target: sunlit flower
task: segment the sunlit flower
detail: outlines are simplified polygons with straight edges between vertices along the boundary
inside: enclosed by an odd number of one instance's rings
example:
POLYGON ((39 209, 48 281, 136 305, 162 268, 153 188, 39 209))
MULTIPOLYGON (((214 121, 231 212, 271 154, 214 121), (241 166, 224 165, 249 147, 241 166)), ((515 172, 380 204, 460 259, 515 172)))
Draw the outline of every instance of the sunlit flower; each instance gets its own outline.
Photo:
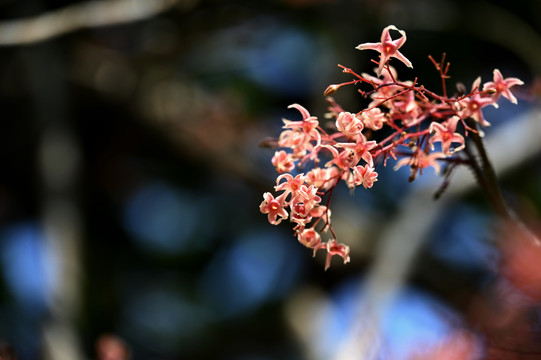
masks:
POLYGON ((362 166, 359 165, 354 168, 353 171, 354 178, 353 179, 355 187, 361 185, 366 189, 372 187, 374 182, 376 182, 378 174, 373 167, 368 165, 362 166))
POLYGON ((327 242, 327 253, 325 267, 326 271, 330 266, 332 257, 335 255, 341 256, 344 260, 344 264, 349 262, 350 260, 349 254, 350 250, 348 246, 343 244, 339 244, 335 239, 333 239, 327 242))
POLYGON ((297 158, 303 157, 306 154, 307 150, 311 149, 310 142, 310 137, 305 134, 301 131, 297 130, 288 130, 290 129, 282 131, 279 138, 278 143, 279 147, 289 148, 294 152, 291 154, 297 158))
POLYGON ((294 169, 295 165, 292 156, 288 153, 282 150, 276 152, 275 153, 271 161, 277 172, 281 174, 284 173, 289 172, 294 169))
MULTIPOLYGON (((328 145, 322 145, 323 148, 328 149, 331 153, 332 159, 325 164, 326 168, 334 165, 342 170, 346 170, 355 165, 353 162, 354 154, 353 150, 348 149, 342 150, 344 151, 339 151, 336 147, 328 145)), ((348 144, 350 143, 345 143, 348 144)))
POLYGON ((423 151, 417 151, 410 157, 406 157, 399 160, 396 164, 394 169, 396 170, 403 166, 409 165, 415 171, 423 169, 432 166, 435 170, 436 174, 439 174, 440 169, 440 165, 437 160, 443 158, 447 157, 444 153, 440 152, 435 152, 428 154, 423 151))
POLYGON ((406 34, 404 31, 397 29, 393 24, 384 28, 382 34, 380 43, 366 43, 358 45, 355 49, 362 50, 370 49, 380 52, 380 60, 376 75, 380 76, 384 66, 392 56, 403 62, 407 66, 411 68, 413 67, 411 63, 403 54, 398 51, 399 48, 403 46, 406 41, 406 34), (390 30, 398 31, 402 36, 396 40, 392 39, 389 33, 390 30))
POLYGON ((315 207, 310 211, 310 215, 314 217, 315 218, 321 218, 325 223, 329 223, 330 222, 331 210, 327 208, 328 207, 323 205, 319 205, 315 207))
POLYGON ((496 92, 492 96, 493 101, 497 101, 499 99, 500 95, 506 98, 513 103, 517 105, 517 100, 515 96, 510 92, 509 88, 516 85, 522 85, 524 84, 520 79, 516 78, 508 78, 504 79, 501 73, 498 69, 494 69, 493 74, 494 77, 492 82, 488 82, 483 85, 483 90, 492 89, 496 92))
POLYGON ((444 154, 449 155, 464 148, 465 145, 463 136, 455 132, 457 124, 460 119, 458 116, 453 116, 446 122, 442 124, 435 122, 431 122, 429 129, 431 133, 434 133, 430 139, 430 143, 438 142, 442 142, 442 151, 444 154), (451 151, 451 143, 459 143, 461 145, 451 151))
POLYGON ((472 86, 472 91, 476 92, 475 94, 464 99, 459 102, 463 107, 462 111, 460 112, 460 116, 463 118, 471 117, 472 118, 481 125, 485 127, 492 125, 485 119, 481 110, 485 107, 489 105, 495 105, 494 101, 489 97, 482 97, 480 93, 478 92, 481 79, 479 76, 474 82, 472 86))
POLYGON ((306 181, 309 185, 313 185, 319 189, 323 189, 324 190, 330 188, 336 181, 338 177, 338 168, 334 166, 327 168, 323 168, 317 167, 309 171, 306 175, 306 181))
POLYGON ((278 225, 282 220, 288 218, 288 212, 284 208, 284 194, 280 195, 276 199, 271 193, 267 192, 263 194, 264 201, 260 205, 260 211, 264 214, 268 214, 268 222, 274 225, 278 225))
POLYGON ((339 131, 348 136, 354 136, 361 133, 364 127, 362 121, 353 114, 349 112, 341 112, 338 116, 336 122, 336 126, 339 131))
POLYGON ((355 139, 355 143, 338 143, 334 146, 350 150, 353 154, 351 161, 352 166, 356 165, 361 159, 362 159, 371 166, 373 166, 373 159, 370 150, 374 149, 377 145, 376 141, 368 141, 363 134, 359 134, 355 139))
POLYGON ((361 112, 361 119, 364 125, 372 130, 376 131, 381 129, 386 121, 385 114, 378 108, 373 108, 366 111, 361 112))
POLYGON ((307 216, 313 208, 318 206, 321 201, 321 197, 317 195, 317 188, 312 185, 308 186, 302 185, 301 189, 297 192, 295 198, 290 201, 297 206, 302 205, 302 211, 298 210, 294 211, 298 214, 300 214, 303 216, 307 216))
POLYGON ((418 123, 424 119, 420 115, 422 110, 415 96, 415 92, 410 90, 392 102, 393 109, 400 113, 400 120, 408 126, 412 126, 418 123))
POLYGON ((319 233, 314 229, 312 228, 307 228, 309 229, 305 229, 298 233, 297 237, 299 242, 305 246, 311 248, 312 248, 318 245, 321 241, 321 237, 319 233))
POLYGON ((277 177, 275 189, 277 191, 284 191, 287 193, 295 193, 301 189, 301 187, 304 183, 305 179, 305 175, 301 173, 293 177, 290 173, 286 173, 277 177), (280 183, 282 179, 287 181, 280 183))
MULTIPOLYGON (((393 66, 389 66, 389 71, 383 72, 380 78, 371 75, 367 73, 362 73, 362 77, 373 84, 378 90, 374 92, 370 96, 373 101, 367 106, 371 108, 380 104, 388 108, 392 107, 392 101, 386 101, 382 103, 382 100, 391 98, 393 95, 402 90, 402 87, 395 85, 389 85, 398 80, 398 75, 396 70, 393 66), (385 84, 387 86, 381 86, 385 84)), ((375 70, 377 73, 377 67, 375 70)))
POLYGON ((293 104, 288 106, 288 108, 294 108, 300 111, 303 121, 294 121, 283 119, 284 125, 283 127, 291 129, 296 128, 300 128, 304 133, 309 134, 314 134, 314 131, 317 127, 319 123, 316 117, 310 115, 308 111, 302 106, 298 104, 293 104))

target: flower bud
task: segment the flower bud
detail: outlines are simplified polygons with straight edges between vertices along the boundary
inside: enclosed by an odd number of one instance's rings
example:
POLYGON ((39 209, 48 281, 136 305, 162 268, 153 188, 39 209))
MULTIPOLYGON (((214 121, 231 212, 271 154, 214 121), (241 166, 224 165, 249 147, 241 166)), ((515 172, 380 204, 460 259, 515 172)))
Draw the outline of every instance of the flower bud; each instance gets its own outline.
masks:
POLYGON ((331 84, 333 85, 329 85, 324 92, 324 96, 328 96, 333 94, 338 90, 340 86, 335 84, 331 84))

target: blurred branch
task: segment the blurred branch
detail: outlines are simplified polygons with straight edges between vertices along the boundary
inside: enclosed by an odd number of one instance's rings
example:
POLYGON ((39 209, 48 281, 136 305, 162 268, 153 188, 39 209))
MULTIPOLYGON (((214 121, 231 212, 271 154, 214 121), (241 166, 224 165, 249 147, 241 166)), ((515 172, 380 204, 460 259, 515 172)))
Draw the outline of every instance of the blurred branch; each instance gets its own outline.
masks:
POLYGON ((28 44, 46 40, 57 36, 83 28, 120 24, 144 19, 169 9, 182 0, 102 0, 100 1, 92 1, 68 6, 55 11, 47 12, 31 18, 0 22, 0 45, 15 45, 28 44))
POLYGON ((82 252, 83 224, 78 195, 80 176, 81 155, 80 146, 71 127, 69 105, 70 94, 65 79, 66 66, 54 42, 21 49, 21 56, 25 69, 27 85, 29 92, 29 103, 34 113, 35 125, 38 131, 36 154, 38 169, 41 212, 41 223, 45 232, 45 242, 50 255, 54 261, 56 274, 53 284, 48 290, 48 316, 43 322, 42 329, 43 343, 42 358, 46 360, 76 360, 83 359, 78 330, 76 324, 80 315, 83 260, 82 252))

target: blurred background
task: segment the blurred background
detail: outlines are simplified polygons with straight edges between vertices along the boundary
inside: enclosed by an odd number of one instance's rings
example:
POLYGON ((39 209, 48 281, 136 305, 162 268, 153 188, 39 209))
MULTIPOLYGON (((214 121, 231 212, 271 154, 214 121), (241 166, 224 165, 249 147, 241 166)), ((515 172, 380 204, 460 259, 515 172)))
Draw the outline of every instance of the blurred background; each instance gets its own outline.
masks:
MULTIPOLYGON (((414 71, 395 63, 401 80, 418 80, 438 93, 442 83, 427 55, 439 60, 444 52, 451 64, 449 88, 462 81, 468 89, 478 75, 489 82, 496 67, 507 77, 519 77, 526 85, 517 91, 518 106, 503 100, 498 111, 487 109, 486 116, 493 124, 486 136, 517 119, 529 119, 537 112, 541 69, 541 2, 534 0, 406 0, 236 0, 103 0, 90 2, 59 0, 0 0, 0 280, 0 359, 225 359, 230 360, 333 359, 361 320, 377 317, 369 342, 379 359, 436 359, 448 349, 460 352, 456 360, 485 356, 487 343, 471 324, 471 312, 478 314, 479 296, 495 284, 503 292, 497 264, 501 254, 493 244, 496 220, 475 185, 442 196, 438 203, 431 198, 442 182, 430 172, 409 185, 407 173, 378 166, 380 179, 370 191, 338 189, 332 203, 334 228, 340 240, 351 247, 351 264, 343 265, 337 258, 325 273, 322 255, 315 257, 295 240, 289 223, 272 226, 258 209, 264 191, 272 191, 276 175, 270 163, 273 150, 258 147, 263 138, 279 136, 283 116, 294 121, 300 115, 286 106, 298 102, 322 119, 327 106, 322 93, 328 84, 349 81, 336 65, 341 64, 362 72, 371 72, 376 54, 353 49, 362 42, 378 42, 383 28, 391 23, 407 32, 408 41, 401 51, 414 63, 414 71), (395 233, 402 234, 399 243, 412 260, 402 266, 397 263, 386 311, 358 312, 364 294, 377 288, 373 273, 392 274, 384 244, 395 233), (439 209, 412 222, 406 216, 435 208, 439 209), (421 192, 426 202, 414 201, 421 192)), ((516 145, 500 148, 511 159, 499 174, 509 202, 534 225, 541 207, 539 145, 521 153, 521 141, 527 134, 539 138, 538 129, 515 127, 504 131, 516 145)), ((511 345, 499 346, 498 359, 541 358, 539 345, 515 344, 512 334, 524 341, 541 328, 541 313, 534 306, 528 310, 528 331, 507 333, 511 345)), ((360 111, 359 96, 352 88, 342 88, 334 97, 349 111, 360 111)), ((368 358, 366 347, 353 352, 353 358, 368 358)), ((485 317, 500 319, 501 311, 485 317)))

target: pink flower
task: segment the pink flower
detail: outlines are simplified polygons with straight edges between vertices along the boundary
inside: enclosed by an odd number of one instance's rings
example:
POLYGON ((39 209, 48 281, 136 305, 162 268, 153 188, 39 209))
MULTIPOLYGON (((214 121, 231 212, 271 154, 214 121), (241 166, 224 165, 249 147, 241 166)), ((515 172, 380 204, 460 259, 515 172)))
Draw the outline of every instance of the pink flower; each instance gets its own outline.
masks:
POLYGON ((386 121, 385 114, 378 108, 373 108, 366 111, 361 112, 361 118, 364 125, 365 126, 375 131, 380 130, 383 126, 386 121))
POLYGON ((304 133, 309 134, 313 134, 313 133, 319 124, 317 118, 313 116, 310 116, 309 112, 302 106, 298 104, 293 104, 288 106, 288 108, 293 108, 297 109, 301 113, 303 120, 301 121, 292 121, 285 119, 283 119, 284 124, 284 128, 292 129, 295 128, 300 128, 304 133))
MULTIPOLYGON (((371 82, 376 86, 380 86, 384 84, 389 84, 394 82, 398 80, 398 74, 395 68, 389 65, 389 71, 385 72, 382 77, 376 77, 370 74, 366 73, 361 73, 362 77, 371 82)), ((400 89, 400 87, 396 85, 389 86, 385 86, 380 89, 394 89, 392 90, 400 89)), ((395 92, 389 92, 387 94, 391 95, 395 92)), ((377 72, 377 67, 373 70, 377 72)))
POLYGON ((414 171, 421 170, 430 166, 432 166, 435 170, 436 174, 439 174, 440 166, 437 160, 446 157, 445 153, 440 152, 436 152, 428 154, 423 151, 418 150, 410 157, 403 158, 399 160, 396 164, 394 169, 396 170, 401 167, 407 165, 411 166, 413 172, 414 171))
POLYGON ((276 199, 271 193, 267 192, 263 194, 264 201, 260 205, 260 211, 264 214, 268 214, 268 222, 274 225, 278 225, 283 219, 287 219, 288 215, 287 211, 284 208, 284 194, 280 195, 276 199))
POLYGON ((311 248, 312 248, 318 245, 321 241, 321 237, 319 233, 314 229, 312 228, 307 228, 309 229, 305 229, 298 233, 297 237, 299 242, 305 246, 311 248))
MULTIPOLYGON (((322 145, 322 147, 328 149, 331 153, 333 158, 324 165, 329 168, 332 165, 336 165, 339 169, 345 170, 355 165, 355 163, 353 163, 354 153, 351 149, 346 149, 340 152, 338 150, 336 147, 328 145, 322 145)), ((343 143, 345 144, 349 144, 351 143, 343 143)), ((350 144, 355 145, 353 143, 352 143, 350 144)))
MULTIPOLYGON (((481 125, 486 127, 491 125, 484 117, 481 111, 483 107, 490 105, 494 105, 494 101, 489 97, 482 97, 480 93, 477 93, 464 99, 458 102, 465 108, 460 112, 461 118, 471 117, 477 122, 481 125)), ((478 92, 481 79, 479 76, 474 82, 472 86, 472 91, 478 92)))
POLYGON ((403 46, 407 39, 404 31, 397 29, 393 24, 384 28, 382 34, 380 43, 366 43, 358 45, 355 49, 362 50, 370 49, 380 52, 380 60, 376 75, 380 76, 384 66, 392 56, 403 62, 407 66, 411 68, 413 67, 411 63, 403 54, 398 51, 399 48, 403 46), (389 33, 390 30, 398 31, 402 36, 396 40, 393 41, 389 33))
POLYGON ((308 157, 313 160, 316 160, 317 156, 317 149, 321 142, 321 135, 317 128, 319 125, 317 118, 310 115, 308 111, 305 108, 298 104, 292 104, 287 108, 296 108, 301 114, 303 119, 300 121, 291 121, 283 118, 284 125, 283 128, 287 130, 282 131, 279 140, 279 145, 283 147, 290 147, 293 151, 293 156, 298 159, 304 157, 303 162, 308 157), (305 156, 308 151, 309 155, 305 156), (315 140, 315 144, 311 142, 315 140))
POLYGON ((353 152, 353 157, 351 161, 352 166, 356 165, 361 159, 365 160, 370 166, 373 166, 373 159, 370 150, 374 149, 377 145, 376 141, 367 141, 366 137, 362 134, 359 134, 355 139, 355 143, 338 143, 334 146, 344 148, 353 152))
POLYGON ((484 84, 483 90, 492 89, 496 92, 491 96, 494 102, 499 99, 500 95, 506 98, 513 103, 517 105, 517 100, 514 96, 509 89, 513 86, 518 85, 523 85, 523 83, 520 79, 516 78, 510 78, 504 79, 501 73, 497 68, 493 72, 494 77, 492 82, 488 82, 484 84))
POLYGON ((290 172, 295 167, 292 156, 288 153, 282 150, 276 152, 275 153, 271 161, 277 172, 281 174, 282 173, 290 172))
POLYGON ((341 112, 338 116, 336 122, 336 126, 338 130, 347 136, 354 136, 361 133, 364 127, 362 121, 353 114, 349 112, 341 112))
POLYGON ((333 166, 328 168, 321 168, 317 167, 309 171, 306 175, 306 181, 309 185, 313 185, 319 189, 325 190, 331 187, 336 181, 338 177, 338 168, 333 166))
POLYGON ((393 101, 394 110, 400 113, 400 118, 404 124, 408 126, 412 126, 424 119, 420 115, 422 110, 415 96, 415 92, 410 90, 403 95, 397 100, 393 101))
MULTIPOLYGON (((392 100, 388 101, 382 102, 382 100, 391 98, 395 94, 404 89, 397 85, 389 85, 398 80, 397 72, 393 66, 389 66, 389 71, 383 73, 381 78, 376 77, 366 73, 362 73, 362 77, 371 82, 377 90, 369 96, 372 100, 370 104, 368 104, 368 108, 373 108, 377 106, 384 106, 388 108, 392 108, 393 104, 392 100)), ((377 68, 374 70, 377 71, 377 68)))
POLYGON ((330 267, 332 257, 335 255, 341 256, 344 260, 344 264, 348 263, 350 260, 349 254, 350 250, 348 246, 343 244, 339 244, 336 240, 337 239, 333 239, 327 242, 327 254, 326 258, 325 271, 330 267))
POLYGON ((302 229, 307 226, 307 224, 311 222, 313 218, 310 214, 304 215, 305 210, 304 204, 300 203, 293 205, 292 206, 292 212, 290 218, 291 222, 298 224, 293 228, 297 230, 302 229))
POLYGON ((457 124, 460 119, 458 116, 453 116, 446 122, 442 124, 435 122, 430 123, 429 131, 434 134, 430 139, 431 144, 438 141, 442 143, 442 150, 444 154, 449 155, 464 148, 465 146, 464 140, 463 136, 455 132, 457 124), (451 151, 450 147, 452 142, 456 143, 460 143, 460 146, 456 148, 451 151))
POLYGON ((327 206, 322 205, 318 205, 311 210, 310 215, 316 218, 322 218, 323 222, 329 223, 330 221, 331 210, 327 208, 327 206))
POLYGON ((310 137, 301 131, 297 129, 295 130, 284 130, 280 135, 278 145, 282 147, 290 148, 293 152, 293 156, 296 158, 300 158, 304 156, 307 151, 311 151, 313 147, 310 142, 310 137))
POLYGON ((312 209, 318 206, 321 201, 321 197, 317 195, 317 188, 312 185, 309 186, 303 185, 299 191, 296 194, 295 198, 291 200, 292 205, 296 214, 304 216, 308 216, 312 209))
POLYGON ((363 166, 357 166, 353 169, 354 181, 355 186, 363 185, 365 189, 373 187, 373 183, 377 181, 377 177, 378 175, 374 168, 368 165, 363 166))
POLYGON ((285 196, 291 193, 294 198, 299 190, 300 191, 303 185, 306 178, 304 174, 299 174, 294 177, 290 173, 286 173, 281 175, 277 177, 277 186, 275 186, 275 191, 284 191, 285 196), (286 182, 280 183, 281 179, 286 179, 286 182))

